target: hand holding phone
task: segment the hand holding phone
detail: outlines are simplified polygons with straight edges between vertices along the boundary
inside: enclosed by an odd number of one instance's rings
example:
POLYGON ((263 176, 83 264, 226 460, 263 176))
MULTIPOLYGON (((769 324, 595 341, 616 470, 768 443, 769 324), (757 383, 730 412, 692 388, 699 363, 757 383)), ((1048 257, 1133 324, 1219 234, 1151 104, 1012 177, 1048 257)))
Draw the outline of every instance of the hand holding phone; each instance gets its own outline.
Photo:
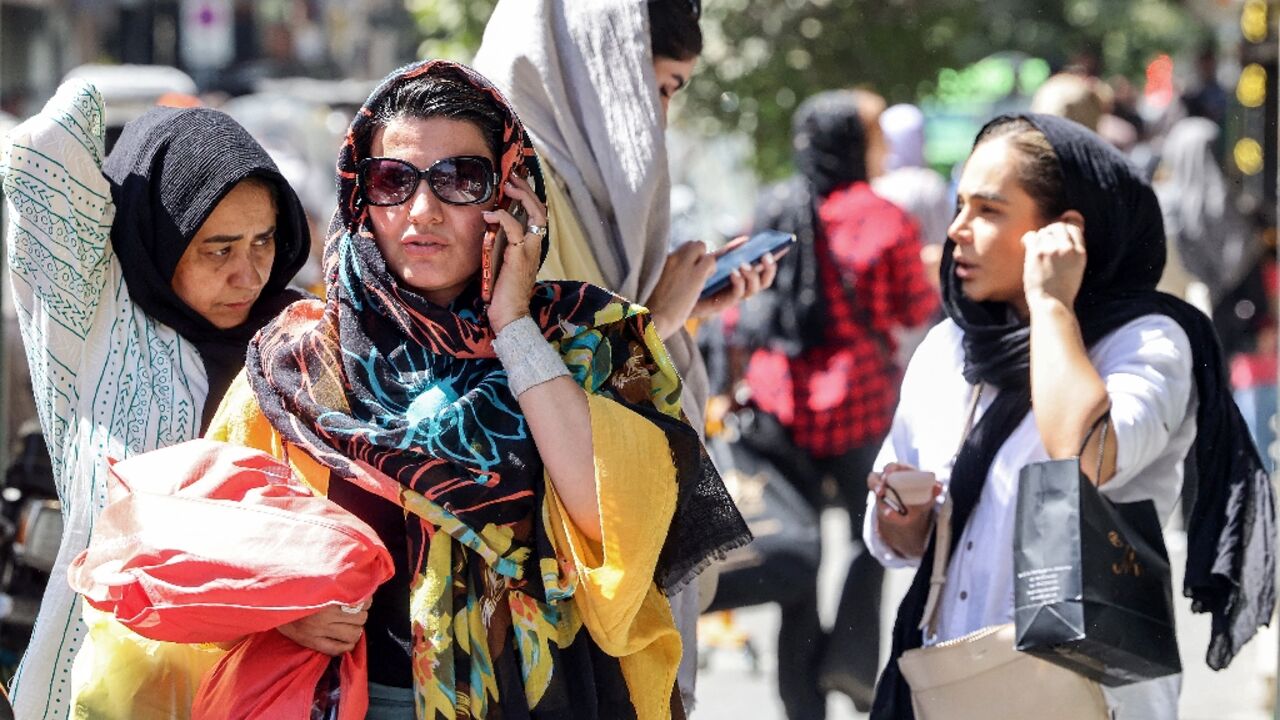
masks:
MULTIPOLYGON (((483 242, 481 292, 482 300, 487 303, 491 301, 507 246, 509 242, 505 229, 499 222, 488 225, 483 242)), ((508 196, 501 207, 513 216, 522 227, 526 225, 528 217, 525 209, 519 201, 508 196)), ((527 168, 522 164, 516 168, 516 174, 522 178, 528 176, 527 168)))
POLYGON ((763 256, 771 252, 776 254, 786 251, 796 240, 796 235, 772 230, 764 230, 753 235, 745 242, 720 256, 716 260, 715 270, 702 289, 699 299, 707 299, 717 294, 730 284, 730 277, 734 270, 745 264, 754 265, 761 260, 763 256))

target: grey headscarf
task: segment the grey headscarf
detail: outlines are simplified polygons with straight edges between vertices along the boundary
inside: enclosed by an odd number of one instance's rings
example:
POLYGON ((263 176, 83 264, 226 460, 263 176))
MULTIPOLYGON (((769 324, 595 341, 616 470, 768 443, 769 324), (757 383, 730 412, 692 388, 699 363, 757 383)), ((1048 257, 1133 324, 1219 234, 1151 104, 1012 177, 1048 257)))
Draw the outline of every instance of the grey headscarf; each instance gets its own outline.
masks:
POLYGON ((609 289, 632 299, 643 299, 653 290, 667 253, 669 218, 669 185, 662 119, 650 49, 646 0, 596 0, 570 8, 566 0, 501 0, 492 14, 473 66, 497 85, 515 105, 543 158, 568 186, 573 207, 585 231, 609 289))
POLYGON ((1171 129, 1163 145, 1163 153, 1155 187, 1163 213, 1168 240, 1177 244, 1177 250, 1186 269, 1207 285, 1214 304, 1238 285, 1261 253, 1261 246, 1255 241, 1247 220, 1235 206, 1233 192, 1216 159, 1214 150, 1220 131, 1216 124, 1206 118, 1188 117, 1177 122, 1171 129))
MULTIPOLYGON (((668 253, 670 224, 670 184, 662 116, 650 44, 647 0, 593 0, 589 3, 571 3, 567 0, 500 0, 491 16, 473 66, 500 88, 517 110, 542 159, 567 186, 571 204, 588 240, 608 290, 646 305, 661 273, 668 253)), ((697 430, 702 431, 703 411, 709 392, 705 367, 693 339, 683 331, 664 341, 684 381, 684 411, 697 430)))

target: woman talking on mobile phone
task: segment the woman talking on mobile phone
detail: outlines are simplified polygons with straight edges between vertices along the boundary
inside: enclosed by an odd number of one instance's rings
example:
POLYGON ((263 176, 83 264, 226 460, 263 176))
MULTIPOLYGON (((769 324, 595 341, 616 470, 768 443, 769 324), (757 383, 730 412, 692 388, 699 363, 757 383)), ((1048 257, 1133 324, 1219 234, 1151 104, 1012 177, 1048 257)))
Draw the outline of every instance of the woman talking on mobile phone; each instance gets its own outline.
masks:
POLYGON ((373 526, 393 556, 397 574, 375 594, 366 612, 326 611, 280 630, 299 644, 333 654, 348 651, 365 631, 370 661, 370 718, 448 717, 669 718, 681 648, 667 599, 720 550, 746 541, 747 530, 679 407, 680 382, 644 309, 582 282, 534 282, 545 247, 547 217, 532 149, 515 113, 489 81, 461 65, 431 60, 401 69, 385 80, 356 115, 339 158, 340 203, 326 247, 327 302, 297 302, 259 335, 250 348, 244 381, 233 386, 211 436, 306 460, 305 480, 373 526), (487 232, 499 224, 509 239, 489 304, 481 301, 481 270, 487 232), (527 226, 502 209, 510 198, 524 205, 527 226), (517 176, 521 163, 531 171, 532 184, 517 176))

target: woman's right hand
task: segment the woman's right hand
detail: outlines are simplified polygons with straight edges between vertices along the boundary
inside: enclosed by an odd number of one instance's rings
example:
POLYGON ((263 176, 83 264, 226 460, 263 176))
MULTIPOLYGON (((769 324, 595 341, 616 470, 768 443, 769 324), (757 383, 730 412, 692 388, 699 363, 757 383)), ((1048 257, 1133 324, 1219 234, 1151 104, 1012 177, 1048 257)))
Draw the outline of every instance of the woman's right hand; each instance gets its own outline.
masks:
POLYGON ((1023 277, 1024 292, 1029 310, 1044 302, 1057 303, 1069 310, 1073 309, 1076 298, 1081 288, 1087 263, 1083 216, 1078 211, 1068 210, 1060 219, 1034 231, 1024 234, 1022 241, 1025 251, 1023 277))
POLYGON ((354 649, 364 629, 368 616, 367 608, 362 603, 358 612, 349 612, 350 608, 342 606, 330 606, 313 614, 277 628, 281 634, 301 646, 332 656, 341 655, 354 649))
POLYGON ((900 556, 906 558, 919 558, 923 556, 928 542, 935 510, 935 500, 941 492, 941 483, 935 484, 929 501, 923 504, 902 506, 906 514, 891 506, 886 500, 887 488, 885 477, 895 472, 917 470, 910 465, 898 463, 888 463, 882 471, 870 473, 867 481, 868 489, 876 496, 876 528, 881 538, 900 556))
MULTIPOLYGON (((546 227, 548 222, 546 207, 539 200, 527 179, 513 175, 504 190, 508 196, 521 202, 528 218, 523 224, 506 210, 487 211, 483 213, 486 222, 501 224, 510 240, 506 246, 500 272, 493 289, 492 297, 486 312, 494 333, 500 332, 507 324, 530 314, 529 305, 539 268, 543 238, 528 231, 530 226, 546 227)), ((490 244, 485 250, 492 249, 490 244)))

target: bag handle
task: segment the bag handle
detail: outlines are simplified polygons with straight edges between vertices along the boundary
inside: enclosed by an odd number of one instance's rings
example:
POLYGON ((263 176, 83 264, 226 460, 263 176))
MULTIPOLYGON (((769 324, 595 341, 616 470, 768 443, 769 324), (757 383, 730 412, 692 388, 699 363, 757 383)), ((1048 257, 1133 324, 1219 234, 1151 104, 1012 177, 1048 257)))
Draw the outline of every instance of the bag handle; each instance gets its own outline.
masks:
POLYGON ((1105 455, 1105 448, 1109 424, 1110 406, 1107 411, 1091 426, 1083 441, 1079 450, 1077 456, 1082 458, 1087 445, 1094 433, 1101 429, 1099 448, 1096 469, 1094 477, 1096 482, 1101 478, 1105 455))
MULTIPOLYGON (((931 572, 929 590, 919 629, 927 632, 930 637, 936 634, 937 613, 942 590, 946 582, 946 572, 949 562, 951 535, 952 502, 949 490, 935 522, 934 557, 931 572)), ((983 387, 981 382, 973 387, 966 422, 954 457, 958 456, 971 432, 975 422, 983 387)))

